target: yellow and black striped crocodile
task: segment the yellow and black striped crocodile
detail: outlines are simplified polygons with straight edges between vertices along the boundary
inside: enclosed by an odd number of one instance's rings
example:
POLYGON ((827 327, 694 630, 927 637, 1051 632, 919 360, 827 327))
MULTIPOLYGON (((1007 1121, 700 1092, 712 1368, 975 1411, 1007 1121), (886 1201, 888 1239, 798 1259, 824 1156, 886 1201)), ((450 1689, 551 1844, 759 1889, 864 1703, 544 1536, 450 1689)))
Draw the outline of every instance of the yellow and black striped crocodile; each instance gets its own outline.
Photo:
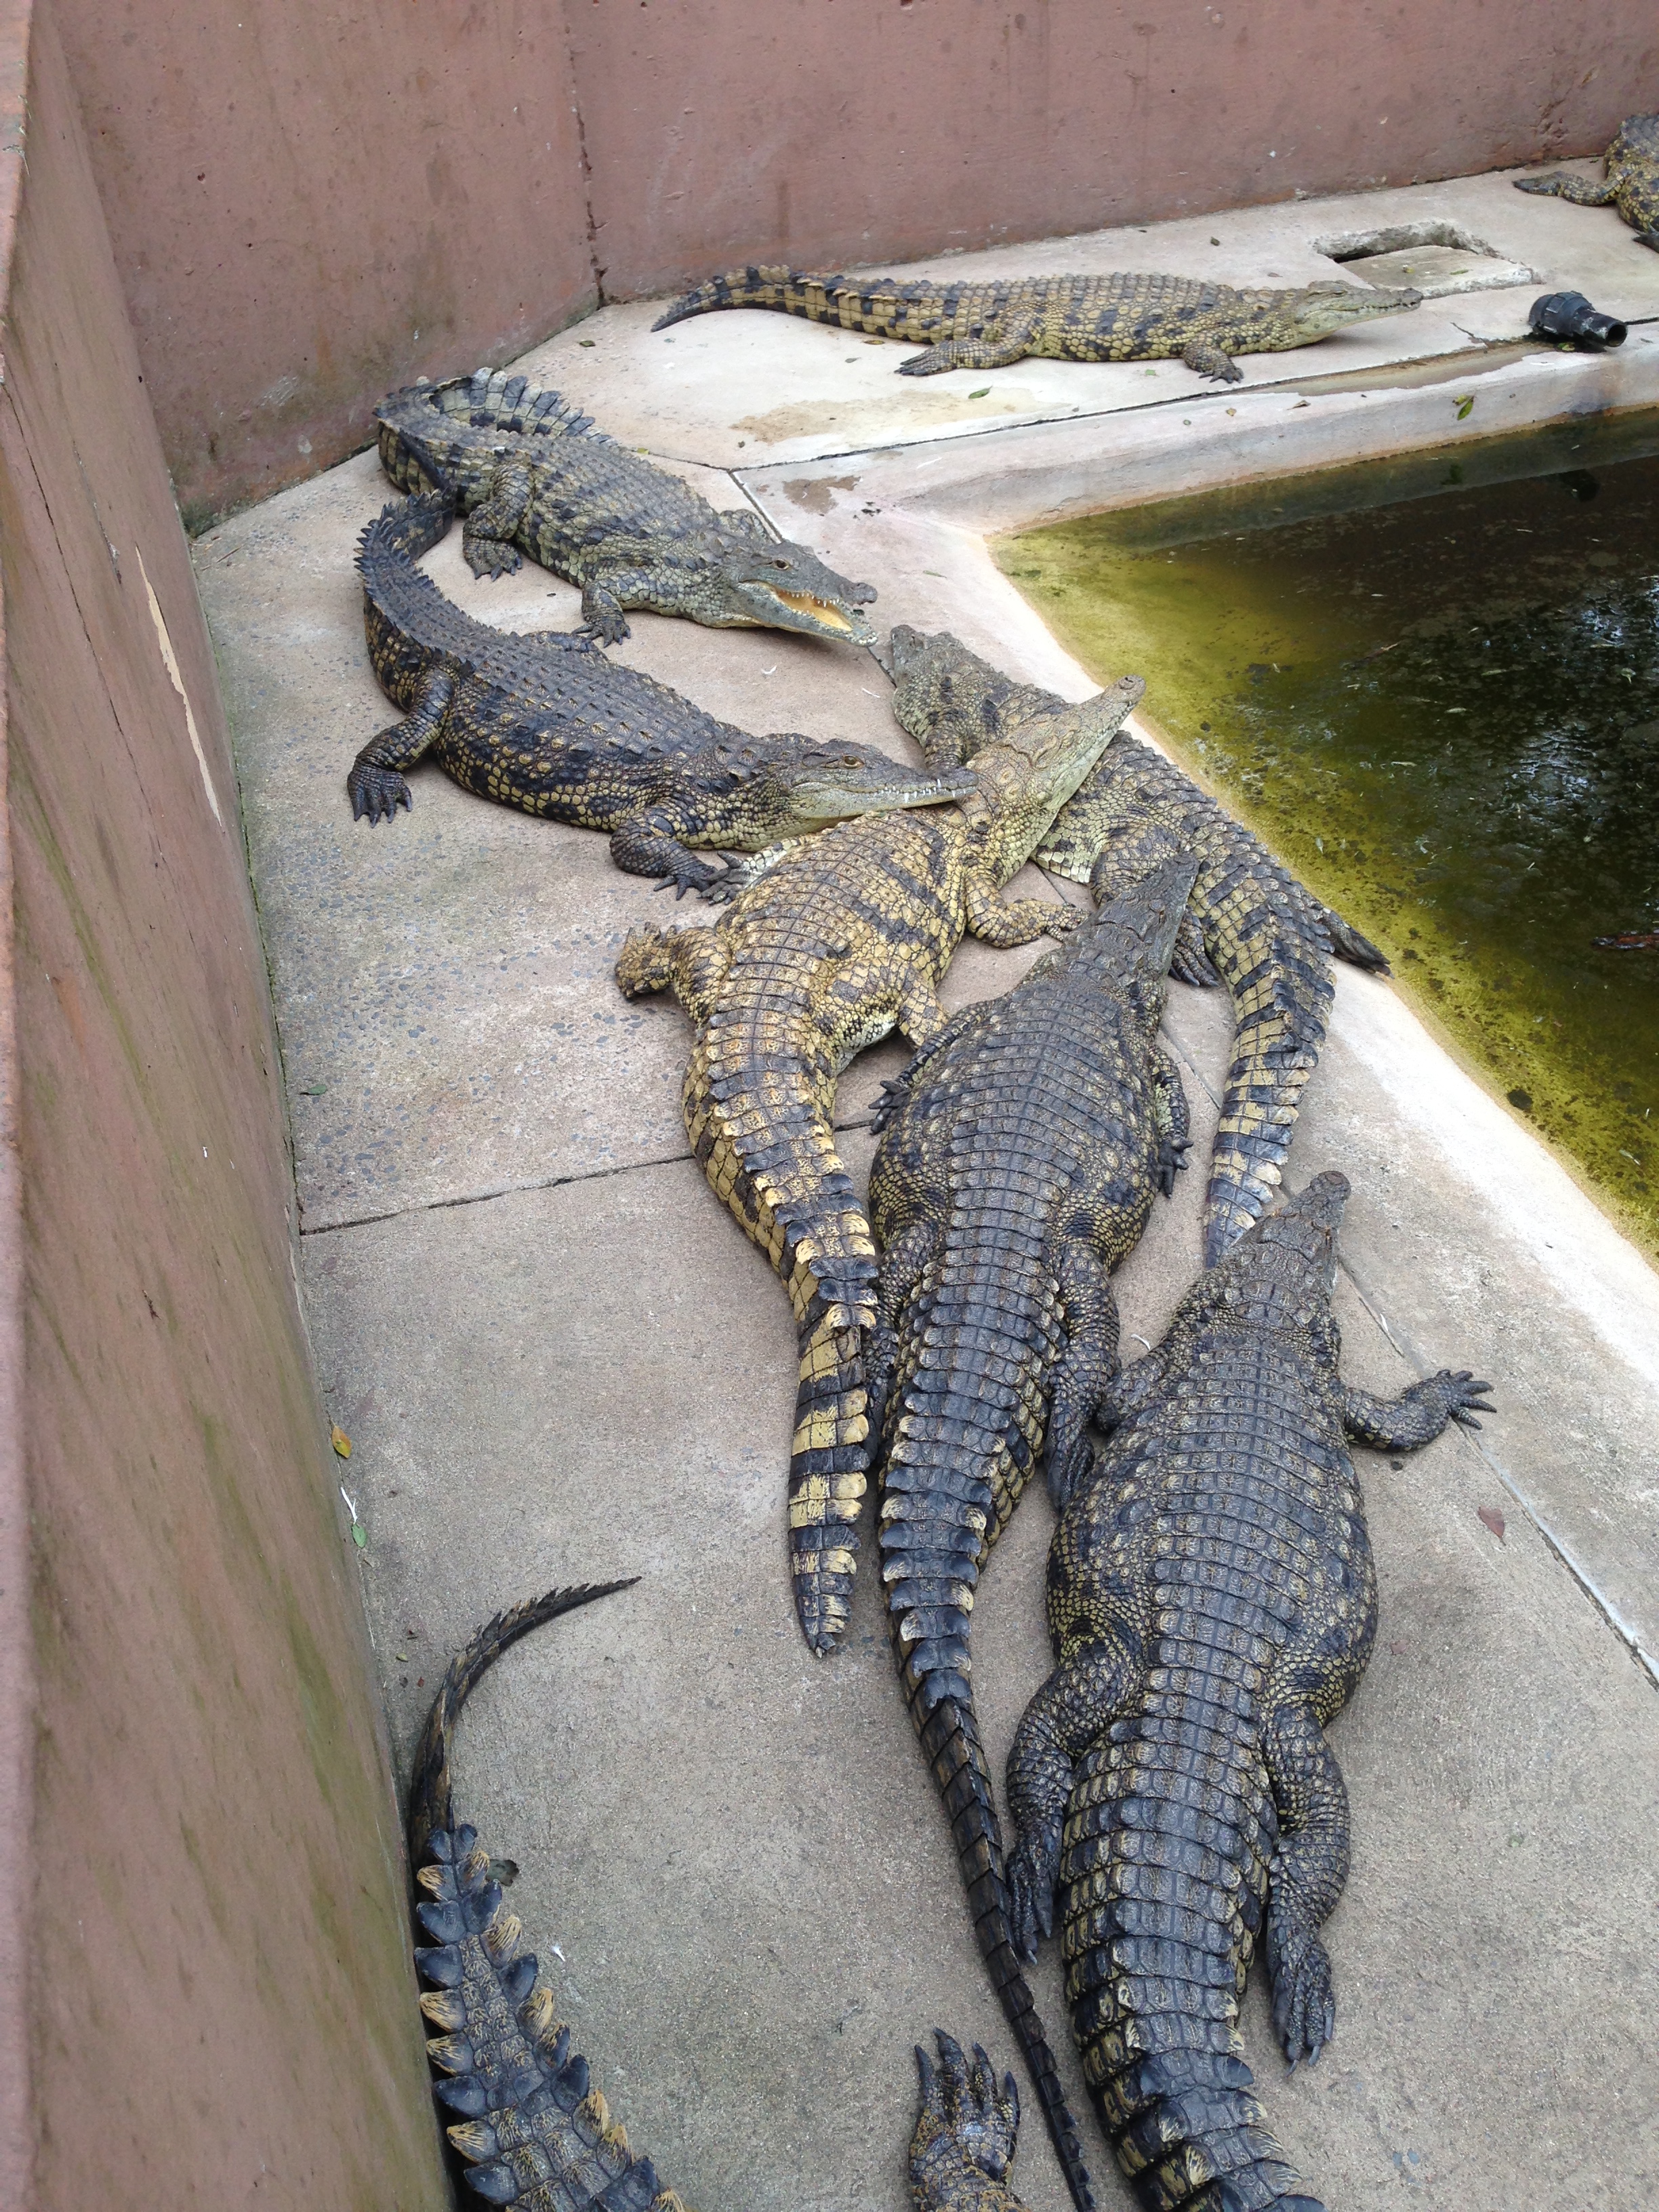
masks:
POLYGON ((1528 193, 1559 197, 1576 204, 1613 207, 1636 233, 1637 242, 1659 252, 1659 113, 1626 118, 1604 155, 1603 179, 1595 181, 1565 171, 1513 179, 1516 188, 1528 193))
MULTIPOLYGON (((831 1116, 837 1076, 855 1054, 898 1026, 915 1046, 926 1045, 946 1024, 936 987, 964 930, 994 945, 1014 946, 1075 926, 1076 909, 1034 899, 1004 902, 999 895, 1100 756, 1144 688, 1128 678, 1079 706, 1024 723, 1006 738, 971 750, 974 795, 952 805, 839 826, 787 854, 733 903, 714 928, 631 931, 617 964, 617 981, 628 998, 672 988, 696 1028, 682 1096, 685 1128, 710 1183, 787 1285, 799 1329, 798 1396, 789 1479, 790 1545, 797 1611, 810 1646, 826 1654, 845 1632, 871 1447, 862 1353, 875 1316, 876 1262, 870 1226, 836 1146, 831 1116)), ((923 745, 930 766, 943 770, 963 749, 951 742, 923 745)))
POLYGON ((1141 273, 1016 277, 972 282, 854 277, 752 264, 710 279, 675 301, 652 326, 660 330, 690 317, 725 308, 761 307, 926 348, 900 365, 899 374, 923 377, 957 368, 992 369, 1031 356, 1087 362, 1178 358, 1197 374, 1228 383, 1242 380, 1232 356, 1291 349, 1313 343, 1361 322, 1420 305, 1420 293, 1319 280, 1293 289, 1236 289, 1200 278, 1141 273))
POLYGON ((873 1124, 883 1130, 870 1178, 871 1216, 882 1247, 878 1323, 868 1362, 880 1481, 880 1544, 893 1647, 908 1710, 945 1807, 981 1949, 1004 2008, 1023 2045, 1052 2064, 1010 1937, 1002 1844, 973 1695, 969 1621, 981 1568, 1039 1462, 1062 1502, 1091 1456, 1085 1426, 1118 1371, 1119 1322, 1109 1275, 1139 1242, 1158 1188, 1170 1191, 1188 1133, 1187 1105, 1177 1070, 1158 1041, 1170 954, 1197 865, 1190 855, 1171 858, 1048 953, 1006 996, 968 1008, 892 1084, 873 1124))
MULTIPOLYGON (((1117 738, 1041 845, 1038 861, 1063 877, 1090 883, 1098 901, 1139 880, 1170 841, 1197 855, 1199 870, 1171 972, 1193 985, 1226 984, 1233 1000, 1235 1037, 1209 1178, 1205 1224, 1205 1261, 1211 1265, 1261 1212, 1287 1158, 1301 1091, 1316 1064, 1334 994, 1328 964, 1334 953, 1363 969, 1387 972, 1384 954, 1294 878, 1256 838, 1161 754, 1127 733, 1117 738)), ((977 741, 1055 710, 1056 696, 1002 675, 945 632, 927 638, 902 627, 894 630, 895 709, 902 724, 920 744, 977 741)))
POLYGON ((1316 2059, 1334 2026, 1330 1963, 1319 1936, 1349 1870, 1349 1814, 1342 1774, 1323 1733, 1362 1678, 1376 1628, 1376 1578, 1349 1441, 1393 1452, 1414 1449, 1487 1409, 1485 1384, 1444 1370, 1387 1401, 1342 1384, 1332 1290, 1347 1179, 1329 1172, 1252 1230, 1187 1294, 1160 1345, 1121 1373, 1107 1418, 1112 1437, 1064 1510, 1048 1553, 1047 1615, 1057 1664, 1022 1718, 1008 1761, 1010 1916, 1016 1947, 1028 1960, 1053 1926, 1057 1888, 1074 2036, 1103 2127, 1148 2212, 1321 2212, 1267 2127, 1237 2028, 1240 2000, 1257 1936, 1265 1940, 1275 2028, 1291 2064, 1316 2059))
POLYGON ((801 544, 772 538, 756 511, 720 512, 687 483, 608 438, 555 392, 532 388, 524 377, 481 370, 473 376, 394 392, 378 410, 380 453, 386 471, 403 490, 449 485, 465 517, 464 552, 476 575, 494 577, 519 568, 521 550, 582 590, 583 625, 604 643, 617 643, 629 634, 624 608, 680 617, 712 627, 768 627, 860 644, 872 643, 875 634, 860 610, 875 598, 873 587, 842 578, 801 544))
POLYGON ((921 775, 869 747, 823 744, 789 733, 756 738, 718 720, 643 672, 611 661, 587 640, 561 634, 513 635, 476 622, 453 605, 415 564, 449 528, 453 506, 447 489, 393 502, 364 531, 358 556, 370 656, 381 686, 408 718, 377 736, 358 753, 347 781, 355 817, 374 823, 413 804, 406 773, 428 755, 468 790, 538 816, 611 834, 611 854, 622 868, 707 891, 725 880, 726 864, 698 858, 693 848, 742 853, 867 811, 937 804, 974 787, 963 769, 921 775))
MULTIPOLYGON (((409 1811, 410 1855, 422 1896, 416 1915, 430 1942, 416 1949, 424 2018, 440 2033, 428 2040, 438 2099, 453 2118, 446 2129, 471 2192, 486 2202, 528 2212, 686 2212, 681 2197, 661 2184, 650 2158, 635 2154, 562 2021, 536 1956, 520 1950, 521 1924, 506 1908, 492 1864, 472 1826, 455 1820, 451 1771, 454 1730, 468 1694, 500 1654, 535 1626, 631 1584, 617 1582, 552 1591, 495 1615, 450 1663, 416 1750, 409 1811)), ((971 2063, 951 2037, 936 2030, 937 2063, 916 2048, 921 2095, 908 2160, 914 2212, 1024 2212, 1009 2182, 1020 2121, 1018 2092, 1011 2075, 999 2081, 985 2052, 975 2046, 971 2063)))

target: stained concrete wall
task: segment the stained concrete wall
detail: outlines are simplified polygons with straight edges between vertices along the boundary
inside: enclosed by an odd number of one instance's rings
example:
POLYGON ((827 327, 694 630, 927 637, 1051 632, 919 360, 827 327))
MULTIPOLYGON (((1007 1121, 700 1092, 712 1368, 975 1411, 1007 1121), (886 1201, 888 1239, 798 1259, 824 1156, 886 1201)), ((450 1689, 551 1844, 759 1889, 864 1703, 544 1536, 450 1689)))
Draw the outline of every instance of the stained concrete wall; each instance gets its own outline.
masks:
POLYGON ((62 0, 66 36, 123 281, 169 461, 191 524, 302 477, 365 442, 373 400, 396 382, 509 358, 604 297, 636 297, 750 258, 857 264, 1565 155, 1599 152, 1624 113, 1659 106, 1659 21, 1649 0, 1477 0, 1449 10, 1431 0, 513 0, 458 9, 390 0, 202 9, 155 0, 62 0))
POLYGON ((0 227, 8 256, 0 396, 0 592, 3 592, 5 785, 0 1060, 5 1118, 0 1168, 0 2202, 53 2211, 273 2203, 411 2211, 447 2203, 407 1956, 394 1806, 368 1679, 354 1559, 335 1514, 335 1473, 298 1311, 286 1210, 293 1200, 276 1049, 216 676, 66 72, 51 23, 0 14, 0 227))

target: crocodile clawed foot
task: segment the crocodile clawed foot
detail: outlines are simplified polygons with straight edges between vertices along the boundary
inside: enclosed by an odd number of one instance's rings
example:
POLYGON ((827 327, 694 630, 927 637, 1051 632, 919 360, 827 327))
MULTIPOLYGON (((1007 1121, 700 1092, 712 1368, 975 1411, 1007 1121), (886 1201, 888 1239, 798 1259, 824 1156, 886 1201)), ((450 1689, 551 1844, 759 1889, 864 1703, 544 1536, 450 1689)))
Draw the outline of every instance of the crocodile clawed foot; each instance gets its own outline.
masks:
POLYGON ((1157 1164, 1158 1183, 1162 1194, 1169 1199, 1174 1195, 1176 1174, 1189 1166, 1190 1139, 1164 1139, 1160 1145, 1157 1164))
POLYGON ((371 826, 382 818, 390 821, 399 806, 412 812, 412 794, 404 776, 394 770, 369 764, 355 766, 348 777, 348 791, 351 800, 354 820, 367 818, 371 826))
POLYGON ((1449 1419, 1463 1426, 1479 1430, 1480 1423, 1474 1416, 1478 1413, 1490 1413, 1496 1410, 1490 1401, 1491 1382, 1474 1378, 1471 1370, 1442 1370, 1431 1379, 1443 1398, 1449 1419))
POLYGON ((1273 2008, 1274 2025, 1291 2069, 1299 2063, 1314 2063, 1334 2033, 1334 2002, 1329 1957, 1317 1936, 1299 1929, 1287 1936, 1281 1933, 1275 1941, 1270 1932, 1269 1955, 1273 1978, 1273 2008))
POLYGON ((1051 1838, 1028 1832, 1021 1834, 1007 1860, 1008 1921, 1011 1941, 1017 1955, 1027 1965, 1035 1962, 1039 1938, 1052 1936, 1054 1918, 1053 1899, 1059 1860, 1060 1838, 1058 1832, 1051 1838))
POLYGON ((474 576, 482 580, 493 580, 516 573, 522 565, 520 554, 511 541, 475 537, 469 539, 464 538, 463 550, 467 564, 474 576))

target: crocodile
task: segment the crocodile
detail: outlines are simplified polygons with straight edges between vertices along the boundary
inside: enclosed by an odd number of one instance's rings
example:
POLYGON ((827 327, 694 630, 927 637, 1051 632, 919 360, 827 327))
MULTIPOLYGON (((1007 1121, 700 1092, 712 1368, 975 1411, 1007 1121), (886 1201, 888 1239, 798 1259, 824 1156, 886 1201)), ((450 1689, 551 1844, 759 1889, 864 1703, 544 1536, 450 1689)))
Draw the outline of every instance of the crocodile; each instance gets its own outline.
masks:
MULTIPOLYGON (((1199 871, 1171 969, 1179 981, 1205 988, 1224 981, 1234 1006, 1235 1040, 1212 1162, 1205 1216, 1205 1262, 1211 1265, 1261 1211, 1287 1158, 1301 1091, 1316 1064, 1334 994, 1329 963, 1334 954, 1366 970, 1388 973, 1384 953, 1291 876, 1259 841, 1163 755, 1127 732, 1114 742, 1086 783, 1060 815, 1036 857, 1058 876, 1089 883, 1098 900, 1137 880, 1169 837, 1198 854, 1199 871)), ((922 746, 1015 728, 1030 715, 1053 713, 1060 701, 1038 686, 1017 684, 944 632, 928 637, 902 626, 894 630, 895 708, 901 724, 922 746)))
POLYGON ((1318 1933, 1346 1881, 1350 1821, 1341 1772, 1323 1734, 1361 1679, 1376 1631, 1376 1586, 1360 1489, 1346 1442, 1398 1453, 1426 1445, 1452 1421, 1476 1427, 1489 1386, 1444 1370, 1387 1401, 1342 1383, 1332 1293, 1346 1177, 1329 1171, 1252 1229, 1187 1293, 1160 1345, 1121 1371, 1112 1395, 1110 1441, 1065 1507, 1048 1553, 1047 1612, 1057 1664, 1021 1718, 1008 1762, 1010 1923, 1017 1949, 1028 1960, 1053 1927, 1058 1885, 1074 2037, 1103 2128, 1146 2207, 1227 2212, 1273 2206, 1320 2212, 1266 2125, 1237 2028, 1239 2002, 1257 1935, 1265 1938, 1275 2031, 1291 2063, 1315 2060, 1334 2029, 1330 1963, 1318 1933))
POLYGON ((772 538, 756 511, 720 512, 684 481, 613 441, 556 392, 532 389, 524 377, 481 370, 474 375, 390 394, 377 413, 381 463, 399 488, 410 492, 449 484, 465 516, 464 553, 475 574, 491 578, 518 570, 521 550, 582 591, 582 623, 603 643, 618 643, 630 634, 623 609, 641 609, 714 627, 766 627, 867 646, 875 635, 861 609, 876 598, 872 586, 843 579, 801 544, 772 538))
POLYGON ((652 325, 659 331, 692 316, 729 307, 767 308, 925 348, 900 365, 899 374, 924 377, 957 368, 988 370, 1032 357, 1092 362, 1177 358, 1200 375, 1229 384, 1242 380, 1233 355, 1282 351, 1310 344, 1364 320, 1419 306, 1421 293, 1317 280, 1295 289, 1236 289, 1199 278, 1141 273, 1015 277, 974 282, 866 278, 799 271, 781 266, 750 266, 710 279, 675 301, 652 325))
MULTIPOLYGON (((712 1186, 787 1285, 799 1332, 798 1393, 789 1478, 790 1547, 796 1607, 809 1645, 822 1656, 842 1639, 846 1626, 870 1450, 863 1350, 875 1316, 876 1259, 870 1226, 836 1147, 831 1115, 837 1076, 854 1054, 897 1026, 922 1047, 946 1024, 936 986, 964 931, 994 946, 1015 946, 1076 926, 1076 910, 1051 902, 998 896, 1091 767, 1144 689, 1131 677, 1083 703, 976 750, 969 762, 975 792, 958 804, 840 825, 786 854, 709 928, 633 930, 618 957, 617 980, 627 998, 671 988, 696 1027, 681 1101, 688 1138, 712 1186)), ((960 747, 924 747, 930 767, 944 769, 960 747)))
POLYGON ((1119 1322, 1109 1276, 1139 1242, 1158 1187, 1169 1194, 1187 1137, 1187 1106, 1177 1069, 1157 1041, 1170 957, 1197 864, 1176 856, 1050 951, 1009 994, 959 1014, 891 1085, 872 1123, 881 1133, 870 1182, 871 1218, 882 1248, 878 1320, 866 1365, 881 1486, 880 1542, 894 1652, 908 1707, 946 1808, 979 1942, 1000 1999, 1016 2028, 1032 2000, 1010 1945, 1001 1837, 972 1692, 969 1617, 981 1562, 1006 1525, 1039 1457, 1057 1495, 1067 1496, 1090 1450, 1084 1425, 1118 1368, 1119 1322))
POLYGON ((1604 177, 1598 182, 1571 173, 1555 172, 1511 179, 1516 189, 1528 193, 1559 197, 1579 205, 1614 206, 1625 222, 1633 228, 1638 243, 1659 252, 1659 113, 1628 118, 1621 125, 1604 157, 1604 177))
POLYGON ((408 718, 376 736, 358 753, 347 781, 354 816, 374 823, 413 804, 406 772, 428 754, 466 789, 541 817, 611 833, 611 853, 619 867, 708 892, 726 874, 726 863, 700 860, 690 848, 750 850, 869 811, 938 804, 973 787, 964 770, 921 775, 868 747, 819 744, 792 733, 755 738, 709 715, 673 690, 570 635, 504 633, 468 617, 415 564, 450 527, 453 501, 447 488, 394 501, 363 532, 358 556, 370 657, 381 685, 408 718))
MULTIPOLYGON (((661 2184, 651 2159, 635 2154, 562 2021, 536 1957, 520 1949, 522 1926, 503 1903, 499 1866, 481 1846, 475 1826, 455 1820, 451 1764, 456 1726, 469 1693, 502 1651, 542 1623, 633 1584, 631 1579, 554 1590, 499 1613, 476 1634, 447 1668, 417 1747, 409 1803, 410 1863, 419 1869, 417 1919, 432 1942, 416 1948, 422 2015, 440 2033, 428 2042, 437 2099, 455 2118, 446 2127, 471 2191, 486 2202, 543 2212, 686 2212, 679 2194, 661 2184)), ((971 2067, 954 2039, 936 2029, 937 2063, 916 2047, 921 2096, 908 2159, 915 2212, 1025 2212, 1008 2182, 1018 2142, 1020 2103, 1012 2075, 999 2080, 984 2051, 975 2045, 971 2067)))

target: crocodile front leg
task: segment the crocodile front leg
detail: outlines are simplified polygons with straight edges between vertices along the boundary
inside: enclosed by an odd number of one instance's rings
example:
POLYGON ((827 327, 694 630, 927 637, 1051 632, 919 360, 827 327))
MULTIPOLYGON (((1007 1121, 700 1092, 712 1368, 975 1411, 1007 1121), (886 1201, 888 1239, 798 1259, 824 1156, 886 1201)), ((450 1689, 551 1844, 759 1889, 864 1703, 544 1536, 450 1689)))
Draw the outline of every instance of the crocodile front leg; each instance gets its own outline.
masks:
POLYGON ((1008 2182, 1017 2144, 1019 2119, 1018 2094, 1012 2075, 1005 2075, 1000 2083, 985 2051, 975 2045, 971 2072, 961 2047, 942 2030, 935 2030, 939 2068, 919 2045, 915 2051, 922 2098, 909 2153, 909 2178, 913 2212, 1024 2212, 1008 2182))
POLYGON ((1045 1438, 1043 1463, 1050 1495, 1057 1513, 1062 1512, 1092 1462, 1092 1449, 1085 1431, 1097 1405, 1107 1395, 1119 1365, 1119 1315, 1107 1267, 1091 1244, 1074 1237, 1063 1244, 1056 1272, 1068 1342, 1055 1368, 1045 1438))
POLYGON ((1180 358, 1194 373, 1225 383, 1236 383, 1242 380, 1242 372, 1223 347, 1212 340, 1195 337, 1183 348, 1180 358))
POLYGON ((981 338, 941 341, 900 364, 899 374, 908 376, 929 376, 956 368, 986 369, 1011 365, 1030 354, 1036 331, 1036 316, 1032 313, 989 325, 981 338))
POLYGON ((965 878, 966 926, 969 934, 998 949, 1012 949, 1030 943, 1045 933, 1058 938, 1076 928, 1084 917, 1079 910, 1062 903, 1033 899, 1003 900, 996 880, 987 872, 969 871, 965 878))
POLYGON ((502 460, 493 473, 486 497, 471 511, 463 526, 463 554, 474 575, 482 578, 514 574, 522 566, 515 542, 532 493, 532 471, 523 460, 502 460))
POLYGON ((1160 1042, 1155 1042, 1152 1050, 1155 1092, 1154 1110, 1160 1139, 1157 1165, 1159 1187, 1165 1197, 1173 1197, 1176 1174, 1188 1165, 1186 1155, 1192 1144, 1190 1108, 1177 1063, 1160 1042))
POLYGON ((678 900, 690 888, 706 894, 725 877, 726 863, 702 859, 682 842, 686 823, 674 808, 658 806, 618 824, 610 840, 611 855, 619 868, 657 879, 665 887, 672 883, 678 900))
POLYGON ((1006 1787, 1017 1839, 1007 1858, 1010 1934, 1017 1954, 1028 1963, 1035 1961, 1038 1936, 1051 1936, 1065 1813, 1073 1784, 1075 1766, 1094 1740, 1122 1712, 1133 1692, 1133 1676, 1126 1656, 1116 1644, 1102 1641, 1081 1645, 1060 1662, 1033 1697, 1018 1728, 1006 1767, 1006 1787))
POLYGON ((1387 1401, 1352 1387, 1344 1389, 1342 1418, 1345 1430, 1350 1439, 1379 1451, 1417 1450, 1439 1437, 1450 1420, 1476 1430, 1481 1425, 1474 1414, 1495 1410, 1486 1400, 1492 1385, 1474 1379, 1468 1370, 1443 1371, 1412 1384, 1395 1399, 1387 1401))
POLYGON ((347 779, 354 819, 368 818, 372 826, 382 817, 389 822, 398 806, 412 811, 412 797, 404 771, 416 765, 437 739, 456 690, 457 679, 453 671, 436 663, 423 675, 408 719, 378 734, 356 757, 347 779))

